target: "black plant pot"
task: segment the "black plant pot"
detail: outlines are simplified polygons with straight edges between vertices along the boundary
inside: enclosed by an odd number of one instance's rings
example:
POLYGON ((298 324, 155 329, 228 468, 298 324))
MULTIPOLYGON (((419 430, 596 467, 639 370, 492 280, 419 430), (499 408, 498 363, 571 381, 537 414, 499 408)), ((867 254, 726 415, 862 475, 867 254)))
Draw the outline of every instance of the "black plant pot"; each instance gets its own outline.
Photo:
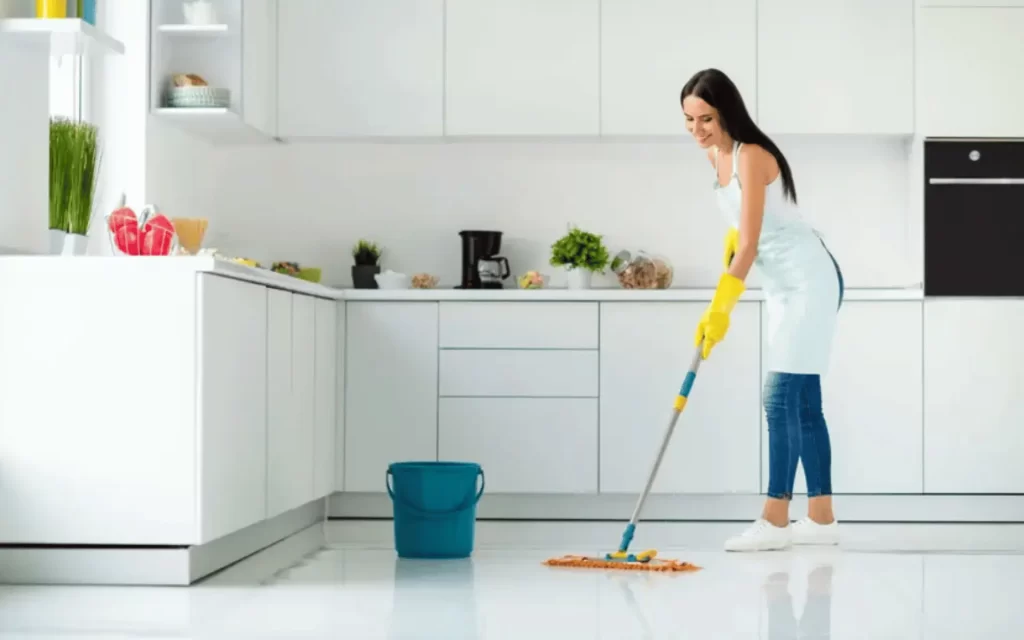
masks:
POLYGON ((354 288, 359 289, 378 289, 378 284, 375 279, 375 275, 380 273, 380 265, 352 265, 352 277, 354 288))

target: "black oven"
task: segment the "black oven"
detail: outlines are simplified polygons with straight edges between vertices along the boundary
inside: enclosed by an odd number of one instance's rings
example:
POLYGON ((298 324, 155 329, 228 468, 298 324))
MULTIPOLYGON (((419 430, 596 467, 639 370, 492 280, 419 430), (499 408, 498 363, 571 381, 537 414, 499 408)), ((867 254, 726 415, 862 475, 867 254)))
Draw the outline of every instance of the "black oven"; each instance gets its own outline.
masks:
POLYGON ((1024 239, 1024 140, 968 139, 927 139, 924 144, 924 294, 933 297, 1024 297, 1024 255, 1021 251, 1021 243, 1024 239))

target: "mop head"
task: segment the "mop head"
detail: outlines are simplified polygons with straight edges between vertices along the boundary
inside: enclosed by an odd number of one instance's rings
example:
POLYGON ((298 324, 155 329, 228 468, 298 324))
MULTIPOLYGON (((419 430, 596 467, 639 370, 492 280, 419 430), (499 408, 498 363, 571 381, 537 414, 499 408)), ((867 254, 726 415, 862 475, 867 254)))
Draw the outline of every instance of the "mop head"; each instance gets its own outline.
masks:
POLYGON ((604 557, 591 557, 576 555, 569 555, 549 559, 544 562, 546 566, 626 570, 633 570, 663 572, 690 572, 700 570, 700 567, 689 563, 676 560, 654 558, 652 554, 643 559, 639 559, 635 556, 631 555, 624 558, 620 557, 616 558, 614 554, 608 554, 604 557))

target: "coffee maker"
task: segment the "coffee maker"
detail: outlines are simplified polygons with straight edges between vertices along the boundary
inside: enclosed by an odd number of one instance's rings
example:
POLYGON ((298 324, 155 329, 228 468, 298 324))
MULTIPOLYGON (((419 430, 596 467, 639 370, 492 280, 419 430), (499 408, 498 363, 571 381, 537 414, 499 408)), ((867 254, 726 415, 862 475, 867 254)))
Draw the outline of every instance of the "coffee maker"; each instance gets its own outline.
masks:
POLYGON ((508 260, 498 255, 501 247, 502 231, 465 230, 459 232, 462 242, 462 282, 456 289, 486 289, 503 288, 503 281, 511 275, 508 260))

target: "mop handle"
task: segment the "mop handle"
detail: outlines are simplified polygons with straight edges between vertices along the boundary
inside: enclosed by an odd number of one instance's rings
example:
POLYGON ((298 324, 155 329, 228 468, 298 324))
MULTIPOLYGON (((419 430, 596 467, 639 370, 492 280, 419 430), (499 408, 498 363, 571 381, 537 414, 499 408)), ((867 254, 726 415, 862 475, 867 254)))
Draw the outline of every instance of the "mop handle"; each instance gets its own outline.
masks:
POLYGON ((672 415, 644 488, 639 498, 623 536, 619 551, 625 552, 632 540, 638 518, 644 503, 650 491, 680 415, 686 404, 696 377, 697 372, 703 359, 702 354, 703 345, 698 345, 683 383, 674 403, 672 415))

